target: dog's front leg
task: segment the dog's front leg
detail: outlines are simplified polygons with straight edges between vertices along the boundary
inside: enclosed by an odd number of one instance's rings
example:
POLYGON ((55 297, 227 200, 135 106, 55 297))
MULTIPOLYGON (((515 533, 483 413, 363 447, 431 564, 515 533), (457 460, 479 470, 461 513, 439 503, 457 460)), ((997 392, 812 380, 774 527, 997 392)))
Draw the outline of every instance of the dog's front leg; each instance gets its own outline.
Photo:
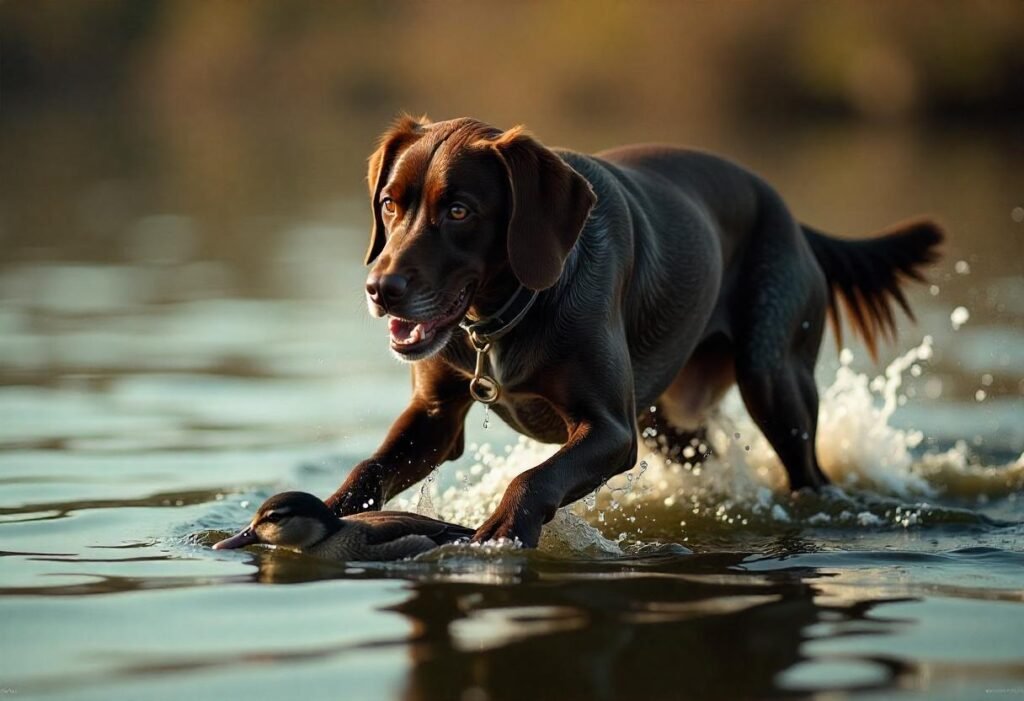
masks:
POLYGON ((568 439, 558 452, 546 461, 514 478, 506 490, 497 509, 475 533, 474 540, 478 542, 503 538, 517 539, 526 547, 536 547, 543 524, 551 520, 558 508, 577 500, 596 489, 609 478, 632 467, 637 457, 637 435, 633 377, 625 334, 620 332, 579 343, 588 352, 568 358, 549 370, 548 377, 555 379, 544 382, 544 395, 566 422, 568 439))
POLYGON ((610 477, 628 469, 635 463, 637 452, 636 430, 630 417, 616 419, 605 417, 579 420, 572 429, 567 443, 551 459, 515 477, 506 490, 499 506, 489 519, 475 532, 474 540, 478 542, 502 538, 517 539, 526 547, 536 547, 543 524, 551 520, 559 507, 571 503, 596 489, 610 477))
POLYGON ((471 403, 466 380, 440 365, 422 361, 413 368, 413 396, 408 406, 393 424, 385 440, 372 456, 355 466, 341 487, 325 501, 338 516, 369 510, 379 510, 387 500, 426 477, 437 465, 460 456, 463 448, 463 431, 465 418, 471 403))

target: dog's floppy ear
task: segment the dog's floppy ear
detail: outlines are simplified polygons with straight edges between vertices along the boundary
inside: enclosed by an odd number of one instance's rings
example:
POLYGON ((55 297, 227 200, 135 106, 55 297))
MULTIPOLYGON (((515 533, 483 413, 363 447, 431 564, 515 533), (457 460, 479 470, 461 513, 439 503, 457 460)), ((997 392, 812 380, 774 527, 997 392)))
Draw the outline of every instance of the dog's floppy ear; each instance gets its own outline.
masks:
POLYGON ((429 121, 424 117, 418 120, 408 115, 402 115, 381 138, 378 149, 369 157, 368 179, 373 215, 373 226, 365 261, 366 266, 372 263, 382 251, 386 242, 385 231, 380 209, 379 197, 395 159, 403 151, 422 136, 429 121))
POLYGON ((507 172, 510 195, 510 212, 507 239, 508 258, 512 271, 523 285, 534 290, 548 289, 558 281, 566 258, 576 242, 596 200, 590 183, 553 152, 517 127, 487 143, 498 155, 507 172))

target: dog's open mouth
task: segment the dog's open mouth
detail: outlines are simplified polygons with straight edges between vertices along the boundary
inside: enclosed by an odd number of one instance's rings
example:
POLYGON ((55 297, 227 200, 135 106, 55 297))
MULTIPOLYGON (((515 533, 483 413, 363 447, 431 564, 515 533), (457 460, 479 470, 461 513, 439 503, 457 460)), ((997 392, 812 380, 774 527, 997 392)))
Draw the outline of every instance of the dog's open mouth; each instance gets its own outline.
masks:
POLYGON ((397 352, 406 355, 414 354, 430 346, 440 333, 457 324, 464 316, 471 300, 472 285, 466 285, 438 318, 427 321, 408 320, 393 316, 389 317, 389 328, 392 348, 397 352))

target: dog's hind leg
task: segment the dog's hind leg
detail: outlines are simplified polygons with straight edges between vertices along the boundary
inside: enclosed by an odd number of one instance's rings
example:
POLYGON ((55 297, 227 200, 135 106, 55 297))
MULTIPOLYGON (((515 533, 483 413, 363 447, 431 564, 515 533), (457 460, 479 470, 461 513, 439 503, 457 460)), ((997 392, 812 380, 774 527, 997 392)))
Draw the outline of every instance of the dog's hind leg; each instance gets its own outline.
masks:
POLYGON ((682 463, 700 464, 707 455, 697 452, 701 445, 707 446, 707 429, 703 423, 693 429, 687 430, 678 428, 664 419, 664 406, 660 401, 656 406, 656 412, 645 416, 641 415, 638 420, 643 446, 648 450, 653 451, 670 461, 682 463))
POLYGON ((770 370, 763 367, 751 367, 737 368, 739 389, 748 411, 779 457, 787 472, 791 489, 796 490, 806 487, 816 488, 828 483, 818 464, 815 447, 818 412, 818 397, 813 375, 813 365, 807 366, 790 358, 785 363, 770 370))
POLYGON ((818 416, 818 393, 814 378, 814 368, 824 329, 827 304, 827 283, 799 229, 780 202, 762 216, 762 228, 748 254, 744 270, 744 284, 735 308, 736 332, 736 380, 748 412, 774 449, 787 471, 791 488, 818 487, 829 482, 818 465, 815 445, 818 416))
POLYGON ((698 463, 703 461, 705 454, 696 449, 707 442, 706 424, 709 415, 735 381, 733 351, 730 341, 719 333, 703 341, 694 351, 687 363, 657 400, 654 414, 646 408, 641 409, 640 427, 654 429, 656 436, 645 435, 645 444, 670 459, 698 463))

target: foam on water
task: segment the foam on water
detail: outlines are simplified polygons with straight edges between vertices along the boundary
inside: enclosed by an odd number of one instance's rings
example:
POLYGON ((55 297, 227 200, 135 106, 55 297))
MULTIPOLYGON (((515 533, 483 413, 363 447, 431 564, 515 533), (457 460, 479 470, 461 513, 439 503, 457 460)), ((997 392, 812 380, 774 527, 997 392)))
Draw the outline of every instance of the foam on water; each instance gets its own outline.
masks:
MULTIPOLYGON (((934 506, 930 501, 949 496, 964 499, 1011 497, 1024 486, 1024 455, 1008 465, 988 466, 973 464, 965 441, 946 451, 914 456, 924 437, 920 431, 898 428, 890 421, 903 401, 902 389, 906 375, 919 378, 932 354, 932 339, 926 336, 920 344, 892 361, 882 375, 873 378, 852 368, 853 353, 845 349, 832 382, 822 392, 817 446, 822 467, 835 486, 817 495, 789 493, 783 468, 773 450, 747 414, 734 388, 709 420, 706 442, 692 445, 673 461, 654 449, 658 437, 650 430, 643 435, 647 450, 633 469, 615 477, 589 497, 560 510, 544 532, 540 548, 555 553, 615 556, 647 546, 663 537, 684 543, 692 531, 713 528, 717 530, 771 528, 795 522, 812 527, 906 528, 937 523, 976 523, 979 517, 967 509, 934 506)), ((419 490, 401 496, 395 505, 461 523, 480 524, 495 510, 510 479, 550 457, 558 447, 522 438, 499 454, 490 444, 471 446, 472 464, 456 468, 454 483, 442 487, 437 479, 427 480, 419 490)))

